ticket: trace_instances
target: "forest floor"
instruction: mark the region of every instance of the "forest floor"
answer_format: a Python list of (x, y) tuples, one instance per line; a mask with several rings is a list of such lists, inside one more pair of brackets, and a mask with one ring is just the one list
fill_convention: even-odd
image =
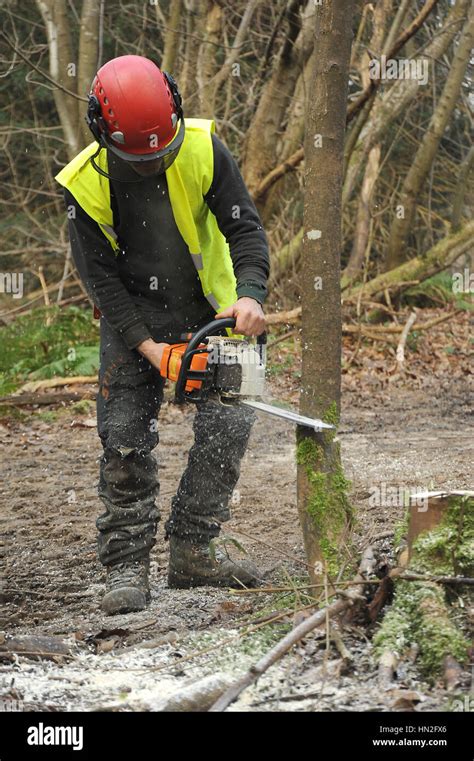
[[(5, 416), (0, 419), (1, 475), (0, 495), (6, 541), (5, 618), (0, 628), (9, 635), (54, 635), (70, 645), (71, 656), (35, 660), (21, 655), (0, 664), (0, 699), (18, 699), (26, 710), (161, 710), (170, 698), (197, 680), (227, 681), (240, 675), (291, 628), (308, 599), (301, 593), (238, 592), (211, 589), (171, 590), (166, 586), (167, 552), (162, 526), (185, 463), (192, 433), (193, 410), (165, 403), (160, 414), (160, 444), (156, 452), (160, 467), (162, 519), (152, 557), (152, 602), (145, 612), (104, 618), (99, 609), (105, 575), (95, 553), (95, 518), (101, 507), (95, 493), (100, 445), (95, 431), (93, 405), (87, 415), (79, 415), (72, 406), (32, 409), (18, 418)], [(353, 344), (346, 344), (342, 424), (339, 432), (346, 475), (352, 481), (351, 497), (357, 513), (354, 541), (358, 556), (370, 544), (383, 563), (393, 561), (393, 529), (404, 518), (404, 504), (373, 505), (373, 490), (392, 486), (411, 490), (472, 488), (472, 464), (474, 460), (474, 426), (472, 418), (472, 368), (469, 364), (469, 316), (464, 314), (449, 329), (442, 324), (421, 339), (416, 352), (409, 352), (405, 374), (393, 380), (394, 357), (381, 347), (362, 346), (355, 357)], [(380, 690), (371, 640), (384, 612), (374, 624), (355, 619), (341, 634), (354, 659), (348, 667), (331, 641), (328, 645), (324, 627), (312, 633), (235, 702), (228, 710), (274, 711), (447, 710), (453, 701), (440, 681), (423, 682), (415, 664), (401, 665), (393, 689)], [(291, 586), (304, 581), (306, 568), (296, 505), (296, 474), (294, 430), (285, 423), (262, 415), (255, 424), (237, 488), (232, 520), (224, 529), (239, 540), (265, 573), (265, 586)], [(276, 350), (270, 384), (272, 396), (296, 402), (299, 362), (289, 346)], [(461, 692), (469, 693), (469, 674), (465, 673)], [(271, 625), (267, 620), (286, 611), (287, 615)]]

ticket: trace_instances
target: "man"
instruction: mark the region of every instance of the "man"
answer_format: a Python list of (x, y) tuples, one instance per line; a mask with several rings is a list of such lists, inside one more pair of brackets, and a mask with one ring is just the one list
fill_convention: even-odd
[[(163, 396), (164, 379), (158, 374), (164, 347), (218, 317), (236, 317), (235, 334), (258, 335), (266, 328), (261, 304), (266, 297), (269, 262), (267, 240), (255, 208), (232, 156), (214, 134), (213, 121), (184, 118), (176, 81), (145, 57), (129, 55), (112, 59), (99, 70), (92, 85), (86, 118), (95, 140), (56, 176), (65, 191), (73, 258), (82, 279), (101, 316), (100, 383), (98, 399), (98, 430), (104, 449), (100, 467), (99, 494), (106, 510), (97, 518), (99, 559), (107, 568), (106, 592), (101, 605), (106, 614), (142, 610), (149, 601), (149, 552), (154, 545), (159, 514), (156, 503), (159, 487), (156, 462), (151, 452), (159, 442), (156, 421)], [(209, 402), (199, 404), (194, 423), (194, 442), (165, 527), (170, 546), (169, 585), (176, 586), (253, 584), (260, 575), (250, 560), (236, 561), (210, 550), (210, 541), (219, 535), (221, 523), (229, 519), (229, 500), (236, 484), (254, 417), (252, 410)]]

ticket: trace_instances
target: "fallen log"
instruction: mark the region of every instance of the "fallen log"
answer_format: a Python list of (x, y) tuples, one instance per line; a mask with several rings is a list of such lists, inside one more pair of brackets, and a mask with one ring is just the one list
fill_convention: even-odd
[(95, 399), (97, 391), (86, 389), (80, 392), (63, 392), (46, 394), (38, 393), (32, 393), (0, 397), (0, 406), (12, 407), (33, 406), (38, 405), (42, 406), (60, 404), (64, 403), (81, 401), (85, 399)]
[(381, 274), (361, 285), (351, 288), (344, 292), (344, 302), (357, 303), (358, 299), (371, 299), (382, 296), (387, 289), (392, 295), (406, 289), (408, 282), (425, 280), (445, 269), (464, 253), (473, 248), (474, 220), (465, 225), (458, 232), (447, 235), (437, 243), (424, 255), (415, 257), (387, 272)]
[(456, 493), (423, 493), (411, 495), (409, 515), (407, 567), (394, 569), (388, 574), (395, 582), (394, 601), (374, 638), (374, 653), (380, 657), (387, 651), (394, 653), (401, 658), (408, 658), (410, 650), (415, 643), (418, 647), (420, 667), (425, 676), (434, 679), (442, 675), (448, 657), (461, 664), (466, 663), (469, 651), (469, 643), (462, 629), (455, 618), (451, 618), (449, 599), (440, 583), (470, 584), (474, 575), (474, 558), (472, 552), (472, 537), (474, 530), (474, 493), (460, 491)]
[(12, 656), (20, 655), (25, 657), (55, 660), (59, 657), (72, 657), (69, 646), (59, 638), (53, 636), (25, 635), (13, 636), (4, 634), (0, 634), (0, 659), (8, 658)]
[(85, 376), (57, 377), (49, 379), (28, 382), (19, 388), (17, 392), (18, 394), (25, 393), (34, 393), (40, 390), (72, 385), (80, 385), (96, 383), (98, 382), (98, 376), (97, 375)]
[[(391, 336), (395, 337), (403, 332), (405, 326), (401, 325), (391, 325), (387, 326), (364, 323), (353, 324), (349, 323), (344, 323), (342, 327), (343, 334), (362, 334), (363, 336), (377, 338), (383, 340)], [(266, 315), (266, 321), (267, 325), (289, 324), (298, 322), (301, 317), (301, 307), (298, 307), (293, 310)], [(427, 330), (437, 325), (449, 320), (463, 312), (463, 310), (454, 310), (427, 321), (418, 323), (414, 322), (410, 327), (410, 332), (416, 331), (419, 332)]]

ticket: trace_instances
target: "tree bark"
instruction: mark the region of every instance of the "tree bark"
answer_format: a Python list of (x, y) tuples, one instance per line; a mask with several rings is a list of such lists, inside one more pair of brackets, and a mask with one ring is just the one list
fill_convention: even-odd
[[(287, 14), (289, 28), (284, 44), (271, 75), (264, 87), (255, 113), (246, 136), (243, 159), (243, 174), (250, 192), (254, 193), (262, 181), (278, 162), (276, 147), (289, 103), (294, 91), (301, 68), (312, 49), (305, 45), (305, 31), (302, 27), (299, 11), (305, 0), (290, 0)], [(308, 26), (310, 17), (307, 13), (305, 20)]]
[(214, 78), (220, 67), (217, 58), (217, 46), (222, 38), (223, 14), (223, 10), (219, 4), (213, 0), (209, 0), (205, 26), (205, 39), (200, 48), (197, 69), (197, 76), (199, 88), (200, 116), (204, 118), (215, 118), (215, 103), (214, 96), (215, 82)]
[[(341, 198), (344, 138), (354, 1), (334, 0), (315, 8), (315, 27), (314, 48), (317, 52), (306, 125), (305, 156), (304, 238), (302, 264), (302, 321), (303, 355), (300, 407), (303, 414), (320, 417), (337, 425), (340, 413), (341, 381), (341, 316), (340, 293)], [(342, 472), (339, 447), (334, 435), (322, 434), (301, 427), (298, 431), (298, 507), (312, 582), (316, 584), (324, 572), (338, 574), (341, 549), (350, 521), (351, 512), (346, 493), (347, 485)]]
[[(77, 77), (69, 76), (69, 67), (75, 64), (72, 51), (65, 0), (36, 0), (45, 25), (49, 54), (49, 72), (52, 78), (67, 89), (77, 92)], [(53, 94), (67, 147), (68, 156), (71, 160), (78, 152), (80, 148), (80, 129), (78, 125), (78, 102), (71, 96), (59, 89), (54, 89)]]
[(164, 37), (165, 41), (163, 54), (161, 62), (161, 68), (169, 73), (173, 74), (179, 50), (180, 35), (179, 30), (182, 12), (183, 0), (171, 0), (168, 22), (169, 29), (164, 30)]
[(199, 86), (197, 74), (197, 63), (203, 32), (206, 15), (203, 9), (203, 5), (202, 0), (188, 0), (186, 7), (187, 11), (186, 18), (186, 41), (184, 59), (182, 70), (179, 77), (180, 90), (183, 98), (186, 115), (193, 116), (199, 115)]
[(469, 177), (474, 165), (474, 146), (471, 146), (470, 150), (461, 164), (453, 200), (451, 216), (451, 223), (453, 231), (458, 231), (461, 226), (461, 222), (466, 194), (468, 189)]
[[(99, 43), (99, 34), (100, 4), (95, 0), (84, 0), (81, 14), (79, 47), (77, 89), (78, 94), (84, 96), (88, 95), (92, 81), (96, 73), (97, 67)], [(81, 147), (84, 147), (91, 142), (92, 138), (90, 131), (84, 119), (79, 119), (80, 129)]]

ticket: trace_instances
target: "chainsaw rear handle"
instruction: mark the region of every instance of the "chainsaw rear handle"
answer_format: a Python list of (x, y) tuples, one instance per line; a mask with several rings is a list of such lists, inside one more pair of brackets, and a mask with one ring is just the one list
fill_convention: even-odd
[[(207, 352), (207, 348), (199, 345), (202, 344), (207, 344), (207, 337), (218, 334), (222, 329), (229, 328), (235, 328), (236, 322), (235, 318), (220, 318), (212, 321), (201, 328), (195, 333), (190, 338), (186, 349), (181, 359), (181, 364), (175, 387), (175, 403), (182, 403), (187, 400), (195, 402), (206, 401), (208, 388), (212, 379), (213, 370), (210, 366), (203, 371), (195, 371), (190, 369), (191, 363), (195, 354)], [(192, 380), (201, 381), (201, 386), (200, 393), (192, 392), (187, 392), (185, 389), (187, 382)], [(264, 331), (257, 339), (257, 345), (263, 347), (267, 341), (267, 335)]]

